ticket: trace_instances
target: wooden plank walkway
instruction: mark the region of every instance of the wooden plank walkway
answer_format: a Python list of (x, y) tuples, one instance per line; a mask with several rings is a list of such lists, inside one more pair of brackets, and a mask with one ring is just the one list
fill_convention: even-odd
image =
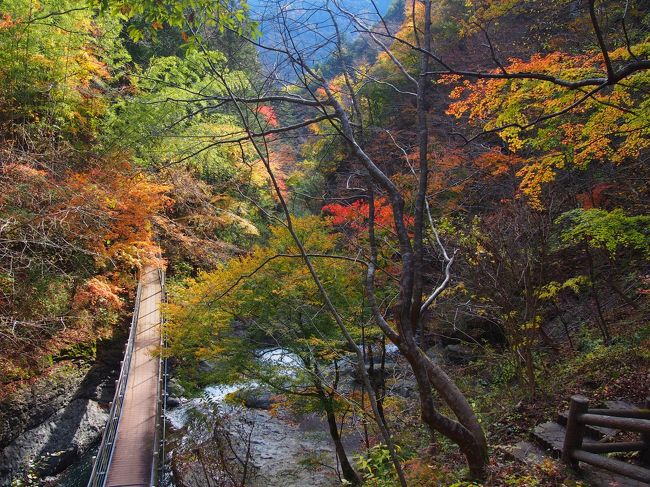
[(130, 366), (127, 386), (122, 413), (117, 431), (112, 460), (109, 466), (106, 485), (110, 487), (142, 486), (147, 487), (152, 485), (152, 468), (154, 460), (154, 443), (156, 435), (159, 369), (160, 365), (157, 351), (160, 343), (160, 307), (162, 292), (162, 286), (157, 268), (145, 267), (141, 275), (141, 291), (140, 304), (133, 355)]

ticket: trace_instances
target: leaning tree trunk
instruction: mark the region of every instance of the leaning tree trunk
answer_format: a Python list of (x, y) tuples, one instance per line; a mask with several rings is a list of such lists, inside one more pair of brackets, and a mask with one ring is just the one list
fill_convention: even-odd
[(341, 471), (344, 479), (353, 485), (361, 485), (361, 480), (352, 466), (349, 460), (340, 436), (331, 397), (322, 397), (323, 403), (326, 414), (330, 435), (333, 441), (338, 459), (341, 466)]
[[(402, 344), (400, 349), (412, 368), (419, 390), (421, 417), (432, 435), (437, 432), (454, 441), (459, 447), (466, 459), (472, 478), (479, 479), (485, 478), (488, 457), (486, 440), (477, 418), (462, 393), (442, 370), (419, 350)], [(433, 393), (434, 389), (455, 414), (458, 420), (457, 422), (438, 412), (435, 406)]]

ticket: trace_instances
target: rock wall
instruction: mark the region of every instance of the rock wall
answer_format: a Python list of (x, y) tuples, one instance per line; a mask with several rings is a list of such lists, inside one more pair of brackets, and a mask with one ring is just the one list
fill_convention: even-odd
[(48, 375), (41, 377), (37, 381), (0, 401), (0, 486), (9, 486), (13, 480), (21, 477), (30, 470), (41, 477), (58, 474), (77, 460), (90, 447), (100, 439), (101, 433), (108, 416), (108, 406), (114, 395), (114, 381), (118, 374), (123, 339), (104, 342), (94, 365), (68, 363), (57, 368)]

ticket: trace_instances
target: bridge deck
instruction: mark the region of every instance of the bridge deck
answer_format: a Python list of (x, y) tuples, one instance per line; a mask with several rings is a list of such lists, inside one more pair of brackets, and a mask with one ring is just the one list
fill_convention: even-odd
[(154, 459), (154, 446), (157, 418), (159, 363), (157, 351), (160, 343), (160, 308), (162, 288), (157, 268), (149, 267), (142, 270), (141, 278), (141, 295), (135, 342), (122, 413), (117, 431), (112, 460), (108, 470), (106, 485), (110, 487), (143, 486), (152, 486), (152, 467)]

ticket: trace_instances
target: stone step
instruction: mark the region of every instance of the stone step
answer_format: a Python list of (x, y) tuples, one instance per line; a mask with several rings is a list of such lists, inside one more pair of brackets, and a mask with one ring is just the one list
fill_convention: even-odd
[[(619, 430), (611, 428), (591, 425), (585, 425), (585, 434), (592, 438), (599, 440), (604, 439), (609, 439), (615, 436), (619, 431)], [(558, 413), (557, 422), (561, 425), (565, 427), (567, 423), (568, 419), (568, 410)]]
[(638, 409), (638, 407), (634, 405), (624, 401), (604, 401), (604, 404), (606, 408), (611, 409), (628, 409), (633, 410)]
[[(650, 484), (630, 479), (626, 477), (584, 463), (580, 463), (580, 472), (583, 479), (587, 481), (589, 486), (594, 487), (650, 487)], [(542, 449), (535, 444), (527, 441), (521, 441), (513, 445), (501, 445), (496, 448), (502, 451), (509, 457), (531, 467), (542, 463), (544, 459), (549, 457), (549, 452)], [(556, 430), (553, 427), (554, 435)]]
[(538, 446), (528, 441), (520, 441), (513, 445), (501, 445), (496, 448), (502, 451), (510, 458), (514, 460), (517, 460), (529, 466), (539, 465), (546, 458), (548, 458), (548, 454)]
[[(549, 451), (552, 456), (556, 458), (560, 457), (562, 452), (566, 430), (564, 426), (552, 421), (551, 421), (537, 425), (534, 429), (532, 435), (534, 440), (543, 448)], [(594, 439), (589, 438), (585, 438), (582, 444), (597, 443)]]
[(537, 425), (534, 429), (532, 435), (537, 444), (549, 451), (553, 457), (559, 458), (561, 454), (563, 446), (566, 428), (556, 422), (550, 421)]

